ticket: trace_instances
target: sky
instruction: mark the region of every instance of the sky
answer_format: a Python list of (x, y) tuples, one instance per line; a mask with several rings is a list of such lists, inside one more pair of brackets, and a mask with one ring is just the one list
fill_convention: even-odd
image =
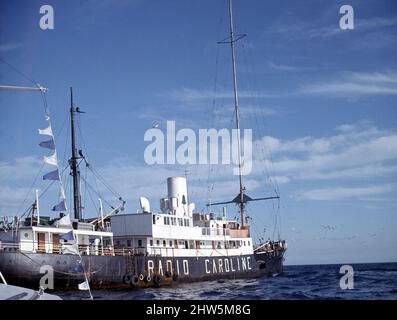
[[(391, 0), (331, 1), (273, 1), (235, 0), (234, 5), (235, 33), (248, 35), (236, 43), (236, 57), (242, 128), (253, 129), (253, 171), (242, 179), (250, 197), (273, 196), (278, 189), (280, 201), (255, 202), (246, 209), (252, 220), (252, 235), (255, 240), (280, 237), (288, 241), (285, 264), (311, 264), (397, 261), (397, 181), (397, 58), (397, 3)], [(150, 199), (153, 210), (158, 210), (160, 198), (166, 196), (166, 177), (187, 175), (189, 187), (189, 200), (195, 202), (197, 211), (205, 211), (207, 201), (230, 201), (238, 192), (238, 177), (233, 174), (231, 165), (148, 165), (144, 160), (144, 152), (149, 143), (143, 138), (146, 131), (154, 126), (165, 132), (167, 120), (175, 120), (177, 129), (234, 128), (230, 45), (216, 43), (228, 37), (227, 1), (153, 1), (128, 0), (46, 1), (2, 0), (0, 6), (0, 83), (4, 85), (32, 86), (31, 79), (48, 88), (47, 98), (56, 139), (59, 158), (65, 168), (71, 144), (67, 137), (70, 100), (69, 88), (73, 87), (75, 104), (85, 111), (78, 119), (78, 142), (92, 167), (126, 200), (126, 213), (139, 211), (139, 195)], [(48, 184), (40, 177), (52, 169), (41, 161), (48, 152), (37, 145), (42, 139), (37, 130), (46, 126), (41, 95), (35, 92), (0, 91), (0, 215), (21, 214), (34, 200), (34, 189), (40, 189), (42, 215), (53, 215), (50, 209), (57, 202), (56, 187), (44, 192)], [(97, 196), (92, 189), (96, 189), (105, 200), (105, 211), (118, 204), (117, 198), (82, 165), (82, 175), (93, 188), (83, 188), (85, 217), (97, 216)], [(339, 29), (340, 7), (348, 3), (354, 8), (354, 30)], [(54, 7), (54, 30), (40, 29), (40, 8), (44, 3)], [(69, 174), (66, 168), (63, 177), (70, 209), (71, 205)], [(227, 205), (229, 218), (239, 215), (235, 205)], [(217, 213), (223, 208), (212, 207)]]

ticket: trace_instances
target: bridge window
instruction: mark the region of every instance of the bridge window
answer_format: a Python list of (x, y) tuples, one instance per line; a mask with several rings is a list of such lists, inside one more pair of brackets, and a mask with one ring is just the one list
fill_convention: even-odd
[(138, 239), (138, 247), (142, 247), (142, 240), (140, 239)]
[(150, 239), (150, 246), (153, 246), (153, 239)]

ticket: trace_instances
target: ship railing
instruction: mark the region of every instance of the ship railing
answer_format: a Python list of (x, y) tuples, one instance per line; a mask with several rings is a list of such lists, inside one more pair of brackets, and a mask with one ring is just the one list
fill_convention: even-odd
[(118, 256), (130, 256), (139, 255), (152, 256), (156, 256), (169, 255), (172, 250), (173, 253), (173, 250), (178, 248), (170, 247), (162, 247), (158, 246), (160, 247), (152, 247), (148, 249), (149, 248), (143, 247), (123, 247), (115, 248), (114, 250), (114, 254)]
[[(80, 244), (78, 247), (79, 253), (82, 255), (114, 255), (121, 256), (144, 255), (149, 255), (145, 247), (115, 247), (103, 245), (84, 245)], [(52, 242), (42, 242), (40, 246), (33, 249), (33, 247), (26, 251), (43, 252), (57, 254), (62, 254), (69, 245), (61, 244), (55, 246)], [(0, 251), (11, 252), (21, 251), (20, 244), (13, 242), (4, 242), (0, 241)], [(48, 245), (52, 245), (52, 248), (49, 248)]]
[(114, 254), (118, 256), (125, 256), (142, 255), (146, 255), (147, 253), (146, 248), (142, 247), (118, 247), (114, 248)]
[(4, 242), (0, 241), (0, 251), (8, 251), (12, 252), (15, 251), (19, 251), (20, 248), (18, 243), (12, 242)]
[[(78, 245), (79, 253), (82, 255), (115, 255), (113, 246), (97, 245)], [(59, 248), (55, 248), (53, 249), (53, 253), (61, 253), (62, 249), (60, 246)]]
[[(58, 254), (63, 254), (63, 249), (67, 248), (67, 245), (56, 245), (52, 242), (42, 242), (39, 246), (35, 246), (29, 247), (31, 249), (21, 249), (20, 243), (10, 242), (4, 242), (0, 241), (0, 252), (3, 251), (8, 252), (27, 251)], [(113, 248), (111, 246), (93, 245), (78, 245), (78, 249), (80, 254), (85, 255), (115, 255)], [(53, 247), (49, 247), (50, 244)]]

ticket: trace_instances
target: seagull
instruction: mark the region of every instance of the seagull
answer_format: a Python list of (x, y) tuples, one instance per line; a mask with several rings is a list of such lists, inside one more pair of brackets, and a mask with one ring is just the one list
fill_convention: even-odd
[(159, 126), (159, 124), (157, 123), (153, 125), (153, 128), (158, 128)]

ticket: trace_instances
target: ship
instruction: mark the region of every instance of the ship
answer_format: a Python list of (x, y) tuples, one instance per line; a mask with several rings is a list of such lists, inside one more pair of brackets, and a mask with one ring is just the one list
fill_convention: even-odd
[[(40, 146), (53, 150), (53, 154), (44, 158), (46, 163), (57, 167), (43, 178), (60, 184), (60, 202), (51, 209), (57, 212), (54, 219), (41, 215), (38, 194), (26, 217), (16, 216), (0, 218), (0, 270), (11, 284), (36, 289), (45, 286), (49, 289), (66, 290), (108, 289), (157, 287), (179, 283), (228, 279), (243, 279), (278, 275), (282, 274), (287, 242), (281, 239), (254, 244), (251, 236), (250, 221), (246, 216), (246, 205), (253, 201), (280, 199), (278, 195), (251, 199), (247, 194), (241, 171), (241, 156), (239, 160), (238, 193), (231, 201), (209, 203), (207, 212), (197, 212), (189, 197), (186, 176), (168, 177), (166, 196), (160, 199), (160, 211), (152, 212), (149, 200), (140, 196), (140, 211), (135, 213), (125, 213), (125, 201), (120, 197), (120, 204), (105, 214), (102, 208), (96, 218), (83, 219), (80, 186), (80, 166), (85, 160), (83, 152), (76, 147), (75, 116), (82, 112), (74, 103), (71, 87), (70, 112), (71, 156), (69, 160), (71, 176), (73, 180), (73, 210), (67, 208), (60, 170), (57, 165), (56, 147), (49, 110), (44, 113), (49, 126), (38, 133), (48, 136), (50, 140), (42, 142)], [(240, 131), (240, 110), (238, 96), (235, 51), (235, 43), (239, 38), (234, 35), (232, 4), (229, 0), (230, 36), (228, 40), (231, 50), (233, 78), (234, 108), (236, 127)], [(211, 211), (212, 207), (235, 203), (240, 219), (229, 219), (225, 208), (220, 216)], [(45, 87), (32, 88), (45, 95)], [(237, 137), (238, 149), (240, 154), (240, 136)]]

